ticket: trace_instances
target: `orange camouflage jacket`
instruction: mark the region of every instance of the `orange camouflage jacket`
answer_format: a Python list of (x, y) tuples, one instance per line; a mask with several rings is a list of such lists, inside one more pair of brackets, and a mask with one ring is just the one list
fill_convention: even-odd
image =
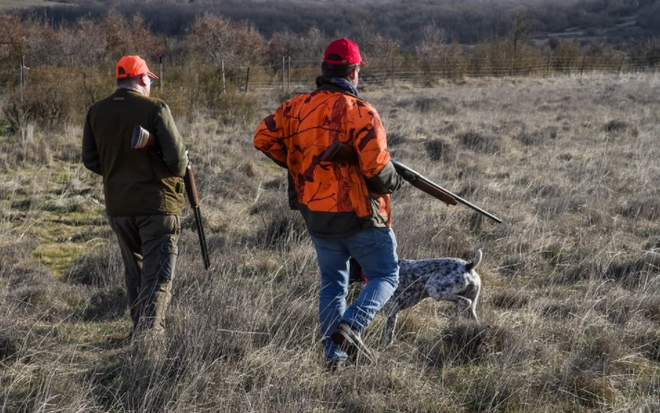
[[(265, 118), (257, 129), (254, 140), (255, 147), (263, 152), (279, 165), (289, 170), (289, 182), (295, 189), (295, 208), (300, 210), (311, 234), (319, 237), (332, 238), (347, 236), (366, 228), (391, 226), (389, 193), (399, 188), (402, 181), (391, 163), (386, 141), (386, 134), (375, 108), (363, 100), (333, 85), (325, 84), (312, 93), (297, 96), (281, 105), (275, 113)], [(322, 153), (336, 140), (354, 147), (358, 155), (359, 165), (348, 165), (320, 160)]]

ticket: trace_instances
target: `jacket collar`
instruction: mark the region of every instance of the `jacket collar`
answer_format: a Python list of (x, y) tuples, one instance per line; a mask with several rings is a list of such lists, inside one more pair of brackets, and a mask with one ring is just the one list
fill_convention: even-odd
[(343, 93), (352, 96), (357, 97), (357, 95), (352, 93), (346, 89), (341, 87), (336, 84), (330, 82), (320, 77), (317, 80), (317, 90), (336, 92)]

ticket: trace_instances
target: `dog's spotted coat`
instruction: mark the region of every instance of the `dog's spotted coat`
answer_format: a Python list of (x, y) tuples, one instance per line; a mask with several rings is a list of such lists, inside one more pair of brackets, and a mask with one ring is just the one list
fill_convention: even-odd
[(399, 260), (399, 285), (391, 298), (385, 305), (382, 310), (387, 318), (386, 332), (382, 343), (384, 347), (391, 343), (395, 327), (398, 312), (415, 305), (428, 297), (438, 300), (446, 300), (456, 302), (456, 312), (450, 317), (450, 321), (454, 320), (458, 315), (466, 311), (467, 316), (477, 320), (476, 307), (481, 287), (481, 280), (475, 269), (481, 261), (482, 255), (481, 250), (477, 250), (471, 263), (457, 258), (444, 258), (413, 261), (405, 260)]

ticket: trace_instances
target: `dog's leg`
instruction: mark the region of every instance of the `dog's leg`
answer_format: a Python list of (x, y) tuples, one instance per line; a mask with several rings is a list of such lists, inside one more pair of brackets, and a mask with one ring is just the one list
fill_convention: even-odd
[(454, 286), (442, 283), (438, 283), (433, 280), (429, 280), (426, 285), (427, 292), (430, 297), (438, 301), (442, 300), (451, 301), (456, 303), (456, 312), (450, 317), (449, 322), (453, 322), (456, 317), (472, 306), (472, 300), (461, 295), (457, 294), (453, 291)]
[(449, 323), (453, 323), (459, 315), (466, 311), (466, 310), (472, 306), (472, 301), (465, 297), (458, 295), (452, 294), (441, 299), (443, 299), (452, 301), (456, 302), (456, 310), (454, 314), (449, 318)]
[(468, 314), (469, 317), (478, 322), (477, 314), (476, 313), (476, 309), (480, 291), (480, 284), (476, 284), (475, 287), (466, 293), (466, 298), (468, 298), (471, 302), (469, 309), (470, 310)]
[(392, 297), (384, 306), (382, 309), (383, 313), (387, 316), (386, 329), (381, 343), (381, 347), (384, 348), (390, 345), (393, 338), (393, 336), (397, 319), (397, 313), (401, 310), (396, 297)]
[(387, 319), (386, 325), (386, 329), (381, 345), (382, 349), (390, 345), (392, 341), (397, 319), (398, 309), (394, 309), (396, 310), (390, 313)]

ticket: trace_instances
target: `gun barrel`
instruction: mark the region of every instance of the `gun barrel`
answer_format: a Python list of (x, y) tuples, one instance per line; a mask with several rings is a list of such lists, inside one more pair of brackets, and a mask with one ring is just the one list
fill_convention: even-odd
[(470, 208), (495, 221), (495, 222), (502, 223), (501, 219), (469, 202), (457, 195), (437, 184), (431, 181), (423, 176), (417, 172), (395, 160), (391, 160), (396, 170), (401, 174), (407, 172), (411, 173), (415, 175), (417, 179), (425, 181), (429, 185), (435, 188), (449, 196), (455, 200), (454, 204), (457, 202), (462, 204)]
[(202, 256), (204, 264), (206, 270), (210, 270), (210, 259), (208, 251), (206, 239), (203, 227), (202, 222), (201, 212), (199, 206), (193, 208), (195, 216), (195, 220), (201, 249)]
[(206, 239), (204, 232), (199, 200), (194, 173), (193, 171), (192, 164), (188, 163), (186, 170), (186, 173), (184, 177), (184, 183), (187, 196), (190, 204), (194, 212), (197, 231), (205, 269), (210, 270), (210, 259)]
[[(478, 207), (428, 179), (419, 173), (395, 160), (391, 159), (392, 164), (400, 175), (407, 181), (417, 188), (439, 199), (449, 205), (456, 205), (456, 203), (460, 203), (499, 223), (503, 223), (501, 219)], [(321, 154), (321, 161), (333, 162), (354, 165), (358, 165), (358, 159), (357, 152), (350, 146), (336, 140), (325, 152)]]

